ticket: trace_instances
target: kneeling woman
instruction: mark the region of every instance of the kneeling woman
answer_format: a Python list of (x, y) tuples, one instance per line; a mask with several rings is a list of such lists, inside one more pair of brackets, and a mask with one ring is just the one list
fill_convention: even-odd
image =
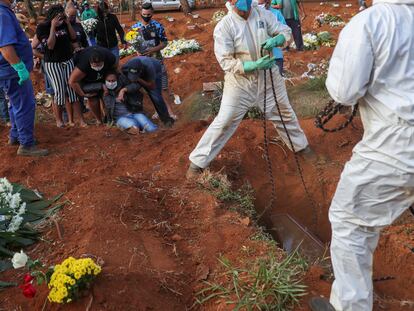
[(117, 126), (122, 129), (134, 133), (139, 131), (144, 132), (153, 132), (157, 130), (157, 126), (148, 119), (143, 112), (143, 107), (142, 102), (143, 96), (140, 90), (140, 85), (136, 83), (131, 83), (123, 76), (114, 71), (110, 71), (105, 78), (105, 83), (103, 87), (104, 91), (104, 100), (107, 117), (109, 122), (116, 122)]

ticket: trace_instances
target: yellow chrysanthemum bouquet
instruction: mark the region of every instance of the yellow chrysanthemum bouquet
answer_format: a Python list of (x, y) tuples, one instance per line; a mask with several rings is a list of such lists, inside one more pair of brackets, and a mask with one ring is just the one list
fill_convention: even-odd
[(57, 303), (68, 303), (79, 298), (84, 291), (89, 289), (92, 282), (101, 271), (101, 267), (94, 262), (91, 258), (76, 259), (72, 257), (69, 257), (60, 264), (55, 266), (48, 285), (50, 291), (48, 297), (49, 301)]
[(33, 298), (37, 291), (35, 285), (47, 284), (49, 289), (48, 300), (55, 303), (69, 303), (84, 296), (90, 288), (92, 283), (96, 277), (101, 271), (101, 267), (90, 258), (86, 258), (76, 259), (72, 257), (65, 259), (62, 263), (55, 266), (48, 267), (39, 260), (32, 260), (22, 251), (19, 253), (15, 253), (12, 259), (12, 264), (15, 269), (26, 268), (29, 272), (24, 277), (23, 284), (19, 286), (22, 290), (23, 295), (28, 298)]

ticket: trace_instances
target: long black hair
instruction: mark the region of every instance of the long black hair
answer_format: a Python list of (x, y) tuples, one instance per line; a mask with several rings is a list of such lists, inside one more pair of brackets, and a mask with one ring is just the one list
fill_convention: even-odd
[(103, 1), (101, 1), (98, 6), (97, 11), (98, 18), (103, 21), (103, 20), (105, 16), (104, 11), (108, 11), (109, 9), (109, 7), (107, 3)]
[(66, 13), (62, 5), (56, 4), (58, 5), (52, 5), (48, 10), (46, 14), (46, 21), (50, 23), (54, 17), (55, 18), (58, 15)]

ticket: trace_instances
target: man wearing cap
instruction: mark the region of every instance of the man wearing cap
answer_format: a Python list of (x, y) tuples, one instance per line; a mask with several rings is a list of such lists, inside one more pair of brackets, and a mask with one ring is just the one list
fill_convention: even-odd
[(161, 120), (165, 126), (170, 127), (173, 125), (174, 121), (169, 114), (167, 107), (162, 95), (162, 69), (159, 61), (150, 57), (142, 56), (138, 56), (130, 60), (122, 66), (122, 73), (133, 83), (138, 83), (145, 89), (149, 96)]
[(17, 152), (18, 155), (29, 156), (44, 156), (48, 154), (47, 149), (40, 149), (35, 146), (34, 134), (35, 100), (32, 84), (30, 80), (30, 72), (33, 68), (33, 57), (31, 45), (25, 34), (21, 28), (17, 19), (11, 8), (14, 3), (12, 0), (0, 0), (0, 88), (7, 94), (10, 104), (10, 113), (11, 128), (9, 138), (9, 145), (20, 145)]

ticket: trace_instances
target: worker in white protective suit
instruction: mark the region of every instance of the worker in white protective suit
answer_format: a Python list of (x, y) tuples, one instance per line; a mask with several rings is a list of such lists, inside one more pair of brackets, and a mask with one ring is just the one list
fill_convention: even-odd
[[(302, 151), (306, 154), (311, 154), (306, 137), (289, 102), (284, 82), (275, 64), (275, 59), (268, 55), (262, 57), (261, 52), (262, 48), (266, 55), (275, 47), (282, 46), (291, 39), (291, 28), (278, 22), (271, 12), (259, 7), (250, 0), (231, 0), (231, 6), (229, 12), (217, 25), (214, 32), (214, 49), (216, 57), (225, 74), (224, 90), (219, 113), (206, 131), (189, 158), (191, 162), (187, 177), (192, 178), (198, 175), (213, 160), (233, 134), (249, 108), (257, 106), (263, 111), (264, 93), (264, 70), (271, 68), (278, 102), (280, 106), (282, 115), (293, 143), (295, 152)], [(271, 86), (270, 75), (267, 70), (267, 96), (266, 115), (267, 119), (272, 121), (283, 141), (290, 148), (289, 142), (276, 108)]]
[(372, 276), (373, 254), (378, 242), (381, 228), (390, 224), (413, 204), (414, 200), (414, 9), (414, 0), (374, 0), (373, 6), (354, 17), (342, 31), (331, 60), (326, 85), (332, 98), (343, 105), (354, 105), (358, 100), (364, 131), (363, 139), (354, 147), (352, 159), (346, 164), (330, 207), (329, 216), (332, 228), (331, 255), (335, 278), (331, 292), (330, 303), (317, 297), (309, 302), (312, 310), (323, 311), (327, 310), (346, 311), (369, 311), (373, 309), (373, 289)]

